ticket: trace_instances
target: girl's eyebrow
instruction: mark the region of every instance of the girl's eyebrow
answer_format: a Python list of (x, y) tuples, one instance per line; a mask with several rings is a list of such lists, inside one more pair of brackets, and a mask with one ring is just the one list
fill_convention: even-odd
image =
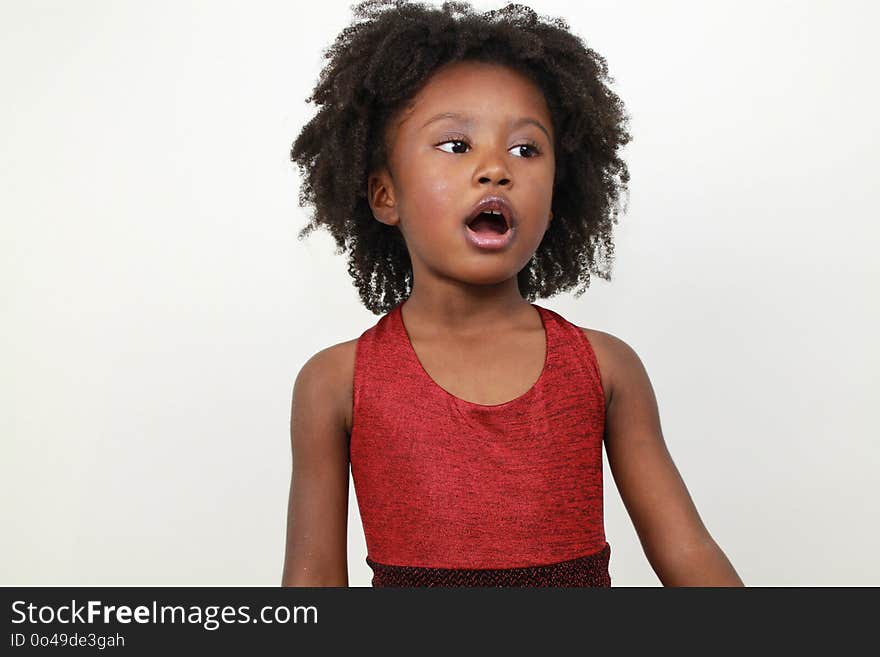
[[(443, 112), (433, 116), (422, 125), (423, 128), (435, 121), (443, 119), (457, 119), (468, 125), (474, 123), (473, 119), (469, 116), (454, 112)], [(536, 126), (543, 131), (549, 140), (552, 141), (549, 132), (539, 120), (531, 117), (521, 117), (510, 124), (511, 129), (527, 124), (531, 124)]]

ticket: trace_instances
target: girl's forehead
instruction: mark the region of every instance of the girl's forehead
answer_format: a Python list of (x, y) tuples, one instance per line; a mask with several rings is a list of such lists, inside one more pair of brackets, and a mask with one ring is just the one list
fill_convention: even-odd
[(502, 113), (511, 107), (517, 111), (530, 111), (549, 117), (549, 110), (541, 88), (521, 72), (501, 64), (465, 61), (445, 65), (430, 75), (421, 88), (401, 112), (401, 123), (414, 115), (443, 112), (453, 114), (483, 113), (487, 114)]
[(471, 91), (470, 87), (486, 87), (486, 91), (504, 89), (528, 90), (531, 94), (543, 96), (542, 90), (522, 72), (508, 66), (498, 63), (465, 60), (445, 64), (433, 72), (425, 81), (415, 99), (429, 95), (456, 93), (456, 91)]

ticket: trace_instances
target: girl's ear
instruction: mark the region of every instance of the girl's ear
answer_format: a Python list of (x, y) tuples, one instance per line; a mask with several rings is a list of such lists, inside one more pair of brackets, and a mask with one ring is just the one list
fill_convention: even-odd
[(396, 225), (399, 220), (395, 205), (393, 186), (387, 170), (383, 168), (369, 175), (367, 197), (375, 219), (388, 225)]

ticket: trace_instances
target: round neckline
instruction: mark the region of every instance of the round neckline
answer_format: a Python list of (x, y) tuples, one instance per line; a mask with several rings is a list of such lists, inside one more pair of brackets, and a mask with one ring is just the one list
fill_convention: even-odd
[(523, 401), (527, 398), (533, 396), (546, 377), (551, 354), (550, 352), (549, 319), (544, 308), (533, 303), (529, 303), (537, 310), (544, 331), (545, 347), (545, 354), (543, 366), (537, 379), (529, 389), (513, 399), (497, 404), (482, 404), (463, 399), (453, 394), (441, 386), (429, 374), (419, 359), (408, 333), (402, 315), (403, 302), (397, 306), (395, 312), (397, 325), (403, 335), (403, 339), (408, 347), (408, 351), (422, 375), (429, 383), (435, 389), (458, 404), (472, 408), (486, 410), (502, 409)]

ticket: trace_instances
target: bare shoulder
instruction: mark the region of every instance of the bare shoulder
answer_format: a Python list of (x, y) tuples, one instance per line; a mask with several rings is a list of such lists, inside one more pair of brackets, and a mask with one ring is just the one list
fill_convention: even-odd
[(353, 378), (357, 337), (322, 349), (309, 358), (302, 367), (297, 378), (297, 384), (308, 380), (308, 386), (320, 394), (324, 403), (332, 404), (345, 428), (346, 434), (350, 434), (352, 421)]
[(580, 327), (589, 340), (598, 361), (607, 407), (610, 403), (614, 393), (615, 384), (619, 384), (619, 379), (631, 370), (633, 359), (639, 360), (637, 354), (625, 341), (610, 333), (595, 329)]
[(602, 374), (603, 387), (606, 393), (606, 408), (608, 408), (616, 392), (620, 398), (628, 396), (630, 401), (635, 398), (643, 400), (654, 396), (653, 387), (643, 362), (634, 348), (622, 339), (607, 332), (579, 327), (584, 331), (594, 349)]

